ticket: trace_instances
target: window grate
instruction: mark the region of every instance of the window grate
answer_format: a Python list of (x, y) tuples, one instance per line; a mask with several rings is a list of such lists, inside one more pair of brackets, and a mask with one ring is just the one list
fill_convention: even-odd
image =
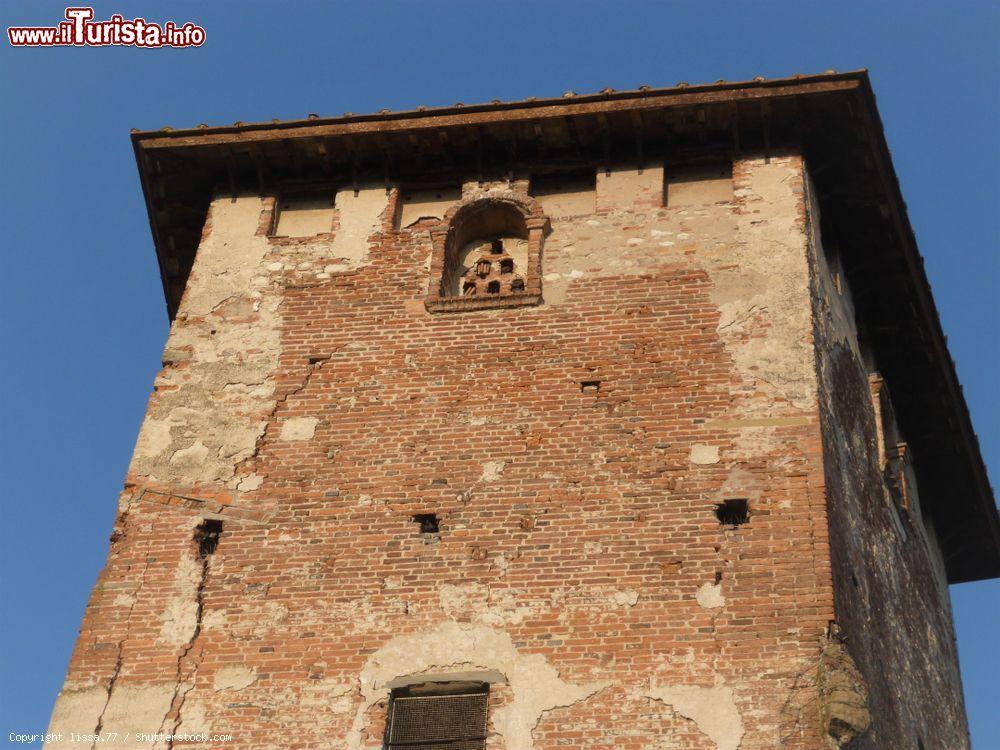
[(395, 696), (391, 699), (386, 746), (387, 750), (485, 750), (488, 703), (488, 693), (480, 691), (472, 693), (411, 696)]

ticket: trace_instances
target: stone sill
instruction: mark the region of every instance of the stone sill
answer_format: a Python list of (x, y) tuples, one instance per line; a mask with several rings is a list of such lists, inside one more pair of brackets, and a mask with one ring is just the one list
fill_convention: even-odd
[(437, 299), (425, 299), (425, 307), (428, 312), (435, 313), (463, 312), (468, 311), (509, 308), (538, 305), (542, 300), (541, 294), (524, 292), (512, 294), (478, 297), (449, 297)]

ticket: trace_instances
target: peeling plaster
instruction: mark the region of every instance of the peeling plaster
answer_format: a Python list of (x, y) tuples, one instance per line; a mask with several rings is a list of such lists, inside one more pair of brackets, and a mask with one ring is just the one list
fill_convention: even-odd
[(739, 264), (735, 269), (721, 268), (711, 271), (714, 287), (712, 296), (721, 313), (718, 329), (739, 370), (751, 377), (756, 387), (756, 395), (740, 404), (741, 416), (771, 416), (788, 408), (808, 409), (815, 404), (816, 383), (812, 350), (807, 243), (803, 224), (802, 165), (798, 157), (771, 159), (750, 159), (742, 163), (746, 180), (736, 193), (741, 208), (737, 214), (738, 242), (728, 249), (729, 262)]
[[(175, 688), (173, 681), (140, 685), (120, 684), (115, 690), (104, 711), (103, 724), (104, 730), (121, 731), (125, 727), (130, 732), (151, 735), (158, 731), (165, 715), (169, 711)], [(61, 748), (92, 748), (93, 742), (70, 742), (70, 733), (93, 732), (95, 716), (99, 714), (108, 694), (101, 685), (80, 690), (63, 691), (57, 700), (48, 731), (52, 733), (63, 733), (67, 741), (46, 743), (46, 747)], [(153, 750), (155, 742), (140, 742), (133, 736), (129, 743), (130, 748)]]
[(495, 730), (510, 750), (534, 750), (532, 731), (543, 714), (556, 708), (565, 707), (587, 698), (611, 684), (607, 681), (582, 684), (567, 683), (561, 679), (557, 670), (540, 654), (523, 654), (518, 651), (507, 633), (480, 626), (466, 626), (453, 621), (444, 621), (430, 631), (394, 638), (371, 656), (358, 676), (363, 700), (357, 710), (352, 728), (345, 743), (346, 750), (360, 750), (366, 711), (388, 695), (387, 685), (393, 680), (407, 675), (478, 670), (496, 670), (506, 677), (512, 693), (512, 702), (494, 711), (492, 721)]
[(710, 688), (704, 687), (680, 685), (653, 687), (645, 692), (646, 696), (669, 705), (680, 714), (694, 722), (700, 731), (714, 742), (717, 750), (738, 750), (745, 732), (740, 714), (736, 706), (732, 688), (725, 686), (721, 678), (717, 678), (715, 686)]
[(190, 483), (231, 480), (238, 462), (251, 455), (264, 428), (263, 421), (273, 404), (274, 385), (271, 379), (278, 366), (280, 318), (280, 289), (255, 284), (255, 278), (271, 278), (268, 239), (255, 234), (264, 205), (259, 196), (215, 199), (210, 208), (211, 233), (201, 242), (184, 299), (164, 352), (165, 367), (157, 379), (154, 394), (133, 455), (129, 473), (159, 481), (179, 480)]

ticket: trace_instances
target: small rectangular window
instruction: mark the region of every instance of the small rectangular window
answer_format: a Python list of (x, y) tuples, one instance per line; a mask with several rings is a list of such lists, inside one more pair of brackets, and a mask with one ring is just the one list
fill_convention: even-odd
[(278, 202), (278, 213), (274, 229), (274, 236), (283, 237), (307, 237), (332, 232), (334, 216), (334, 192), (322, 194), (309, 194), (282, 196)]
[(667, 167), (665, 205), (669, 207), (706, 205), (733, 201), (732, 163), (692, 164), (672, 164)]
[(441, 220), (450, 207), (461, 200), (461, 186), (456, 185), (436, 188), (401, 188), (400, 193), (399, 229), (406, 228), (416, 223), (422, 219), (434, 219)]
[(423, 683), (393, 690), (390, 699), (386, 735), (385, 750), (485, 750), (488, 712), (488, 683)]
[(596, 173), (594, 169), (585, 169), (532, 175), (530, 181), (530, 193), (541, 205), (544, 212), (550, 217), (561, 217), (590, 214), (595, 211), (596, 191)]

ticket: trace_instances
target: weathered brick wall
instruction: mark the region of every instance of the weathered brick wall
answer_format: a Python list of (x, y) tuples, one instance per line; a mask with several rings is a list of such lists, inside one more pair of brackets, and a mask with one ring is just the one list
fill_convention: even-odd
[[(830, 519), (830, 540), (837, 618), (846, 645), (868, 685), (871, 728), (857, 743), (857, 748), (916, 748), (937, 749), (968, 748), (969, 742), (946, 581), (932, 529), (924, 526), (914, 485), (909, 488), (911, 510), (898, 509), (889, 493), (879, 465), (876, 418), (867, 376), (873, 367), (861, 350), (850, 295), (843, 279), (838, 287), (822, 247), (818, 206), (810, 204), (818, 372), (820, 376), (820, 410), (824, 440), (824, 462)], [(933, 456), (916, 456), (915, 461), (933, 460)]]
[[(332, 232), (311, 240), (268, 238), (274, 199), (222, 197), (214, 203), (133, 459), (108, 560), (92, 598), (52, 724), (53, 730), (233, 733), (236, 747), (380, 748), (389, 683), (407, 675), (489, 671), (503, 676), (491, 689), (490, 748), (816, 748), (824, 745), (815, 680), (827, 624), (833, 618), (801, 159), (786, 155), (737, 160), (728, 199), (718, 203), (718, 186), (678, 193), (678, 201), (661, 206), (662, 169), (598, 172), (593, 200), (555, 202), (543, 260), (545, 305), (434, 316), (425, 310), (433, 216), (398, 229), (399, 193), (376, 188), (339, 192)], [(750, 501), (750, 523), (727, 529), (714, 517), (715, 504), (734, 497)], [(223, 532), (216, 552), (201, 559), (192, 535), (203, 518), (223, 519)], [(421, 536), (413, 515), (438, 514), (440, 537)], [(461, 188), (466, 196), (495, 188), (471, 182)]]

